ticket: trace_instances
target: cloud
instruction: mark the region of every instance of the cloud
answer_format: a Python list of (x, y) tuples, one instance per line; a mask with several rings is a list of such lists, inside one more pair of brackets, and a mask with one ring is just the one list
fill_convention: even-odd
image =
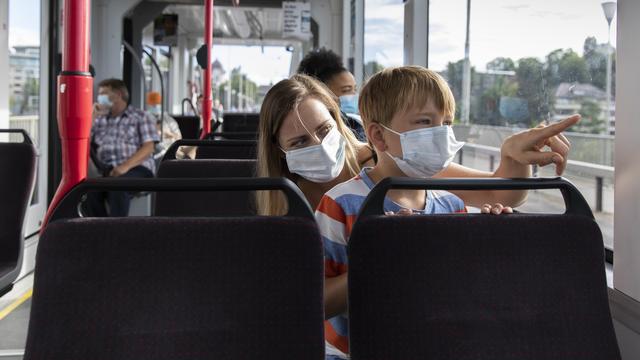
[(502, 8), (507, 10), (516, 12), (522, 9), (530, 8), (530, 5), (522, 4), (520, 5), (506, 5), (502, 7)]
[(9, 47), (20, 46), (40, 46), (40, 35), (37, 31), (33, 31), (33, 30), (15, 27), (11, 26), (9, 33)]
[(541, 11), (536, 11), (531, 14), (531, 16), (536, 17), (542, 18), (555, 17), (559, 19), (566, 20), (574, 20), (583, 18), (583, 16), (577, 13), (570, 13), (557, 11), (553, 11), (539, 10)]

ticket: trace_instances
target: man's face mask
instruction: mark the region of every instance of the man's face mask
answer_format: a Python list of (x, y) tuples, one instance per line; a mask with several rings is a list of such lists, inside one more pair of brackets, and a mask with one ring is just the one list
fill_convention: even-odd
[(344, 95), (339, 97), (340, 105), (340, 109), (344, 112), (348, 114), (359, 114), (358, 109), (358, 96), (357, 94), (353, 94), (351, 95)]
[(380, 126), (400, 137), (402, 152), (402, 159), (387, 153), (395, 162), (401, 171), (411, 178), (429, 178), (446, 168), (454, 158), (457, 152), (464, 146), (464, 142), (458, 142), (453, 131), (451, 126), (447, 125), (424, 128), (399, 133), (383, 125)]
[(113, 104), (108, 95), (106, 94), (99, 94), (97, 98), (97, 100), (98, 104), (99, 104), (105, 108), (111, 108)]
[(155, 105), (152, 105), (150, 106), (148, 111), (152, 114), (157, 117), (160, 117), (161, 115), (161, 105), (159, 104)]

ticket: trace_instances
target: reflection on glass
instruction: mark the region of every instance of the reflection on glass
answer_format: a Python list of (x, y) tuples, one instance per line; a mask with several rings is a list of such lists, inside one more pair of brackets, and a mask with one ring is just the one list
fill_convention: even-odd
[[(613, 197), (615, 113), (615, 92), (607, 97), (607, 54), (611, 53), (612, 83), (608, 85), (615, 90), (615, 34), (611, 34), (611, 45), (608, 44), (608, 23), (602, 13), (600, 2), (585, 2), (578, 0), (555, 2), (501, 0), (477, 1), (471, 0), (470, 50), (471, 72), (470, 125), (457, 126), (456, 133), (469, 144), (463, 150), (463, 164), (483, 170), (497, 169), (499, 158), (499, 148), (506, 137), (525, 128), (534, 127), (543, 122), (554, 122), (576, 113), (582, 114), (582, 121), (566, 134), (571, 143), (570, 160), (577, 160), (581, 163), (571, 163), (563, 175), (576, 184), (591, 205), (604, 236), (606, 246), (613, 248)], [(467, 4), (467, 0), (430, 0), (429, 57), (430, 67), (439, 72), (447, 79), (457, 102), (456, 119), (460, 118), (464, 52)], [(557, 193), (531, 192), (526, 208), (530, 211), (553, 212), (555, 204), (562, 200)], [(555, 170), (551, 167), (538, 169), (537, 176), (555, 176)], [(615, 31), (615, 17), (610, 28)]]

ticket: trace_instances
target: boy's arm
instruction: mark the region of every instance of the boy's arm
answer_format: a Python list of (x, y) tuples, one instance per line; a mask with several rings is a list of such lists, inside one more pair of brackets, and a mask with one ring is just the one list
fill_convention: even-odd
[[(527, 194), (527, 190), (509, 191), (484, 190), (480, 191), (452, 190), (451, 192), (459, 197), (468, 205), (479, 208), (488, 203), (492, 204), (499, 203), (505, 206), (515, 207), (521, 204), (526, 200)], [(504, 162), (500, 166), (494, 173), (478, 170), (454, 163), (452, 163), (445, 169), (434, 176), (434, 178), (487, 178), (491, 177), (504, 178), (525, 178), (531, 176), (530, 166), (513, 166), (505, 171), (503, 166)]]
[(348, 273), (344, 273), (335, 277), (325, 277), (324, 290), (324, 297), (325, 319), (329, 319), (347, 311), (347, 279)]
[(317, 223), (322, 237), (325, 256), (325, 271), (324, 296), (325, 318), (328, 319), (347, 311), (347, 281), (346, 226), (346, 217), (342, 208), (333, 199), (325, 194), (321, 199), (315, 214)]
[[(501, 148), (501, 161), (497, 170), (493, 173), (475, 170), (457, 164), (453, 164), (433, 177), (485, 177), (516, 178), (531, 177), (531, 164), (543, 166), (555, 163), (557, 175), (562, 175), (566, 166), (571, 145), (562, 132), (576, 123), (580, 120), (580, 115), (574, 115), (561, 121), (548, 126), (542, 125), (536, 128), (523, 131), (513, 135), (506, 139)], [(485, 203), (501, 203), (502, 205), (515, 207), (523, 203), (527, 196), (527, 191), (452, 191), (469, 205), (481, 208)], [(550, 151), (543, 151), (545, 145), (549, 147)]]

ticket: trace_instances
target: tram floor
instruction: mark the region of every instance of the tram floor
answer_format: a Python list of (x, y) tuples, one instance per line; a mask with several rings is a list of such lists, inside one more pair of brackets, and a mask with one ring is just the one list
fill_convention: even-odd
[(33, 284), (33, 274), (28, 274), (14, 284), (14, 288), (11, 291), (0, 298), (0, 360), (17, 360), (22, 359), (25, 347), (29, 321), (31, 304), (31, 291)]
[(31, 299), (28, 299), (12, 311), (4, 318), (0, 322), (0, 350), (19, 349), (25, 349), (31, 302)]

